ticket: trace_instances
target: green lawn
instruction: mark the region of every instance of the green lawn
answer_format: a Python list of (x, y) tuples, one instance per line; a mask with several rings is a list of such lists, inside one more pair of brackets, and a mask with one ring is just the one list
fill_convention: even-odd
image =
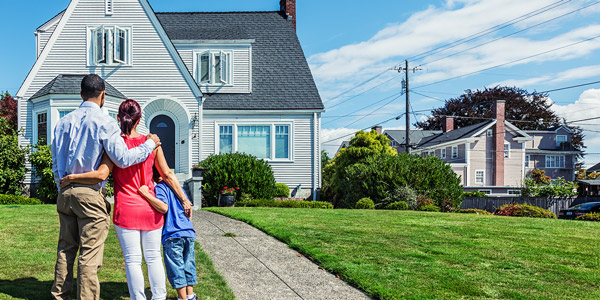
[(292, 209), (274, 208), (210, 208), (209, 210), (245, 221), (280, 239), (302, 253), (315, 259), (320, 265), (377, 298), (386, 299), (420, 299), (427, 298), (446, 299), (471, 298), (512, 299), (600, 299), (600, 223), (560, 220), (405, 211)]
[[(0, 205), (0, 299), (50, 299), (50, 290), (53, 280), (59, 224), (55, 205), (16, 206)], [(99, 273), (101, 284), (101, 299), (129, 299), (123, 259), (119, 244), (112, 226), (105, 245), (104, 258), (104, 264)], [(210, 260), (197, 244), (196, 249), (196, 259), (199, 283), (195, 288), (195, 292), (203, 299), (234, 299), (233, 293), (228, 288), (225, 281), (214, 269)], [(167, 286), (169, 290), (169, 299), (177, 299), (176, 294), (167, 281)], [(149, 285), (146, 281), (147, 293), (150, 297)]]

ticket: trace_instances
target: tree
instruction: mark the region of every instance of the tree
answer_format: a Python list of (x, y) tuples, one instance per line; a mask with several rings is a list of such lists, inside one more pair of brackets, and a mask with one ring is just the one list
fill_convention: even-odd
[[(17, 102), (7, 91), (1, 95), (0, 106), (0, 117), (6, 119), (8, 125), (15, 133), (18, 127), (17, 112)], [(10, 134), (7, 132), (2, 130), (1, 134)]]
[[(547, 93), (530, 93), (523, 89), (515, 87), (496, 87), (481, 90), (467, 90), (460, 96), (447, 100), (444, 106), (433, 110), (431, 115), (427, 120), (415, 123), (417, 127), (426, 130), (440, 130), (445, 116), (456, 116), (455, 129), (495, 118), (493, 107), (496, 100), (506, 100), (505, 118), (519, 128), (525, 130), (540, 130), (559, 125), (566, 125), (566, 121), (557, 116), (555, 112), (550, 109), (551, 105)], [(583, 151), (585, 147), (583, 141), (583, 133), (580, 127), (567, 125), (574, 132), (572, 142), (573, 147), (577, 150)]]
[(0, 118), (0, 140), (0, 194), (6, 194), (21, 195), (22, 191), (22, 182), (25, 177), (25, 158), (26, 150), (22, 148), (18, 145), (18, 132), (9, 124), (7, 118)]
[(324, 168), (331, 160), (331, 158), (330, 158), (325, 150), (322, 150), (321, 153), (321, 168)]
[(56, 203), (58, 194), (58, 192), (53, 173), (52, 166), (53, 165), (50, 146), (40, 144), (32, 146), (29, 160), (33, 168), (33, 174), (31, 175), (38, 177), (39, 181), (39, 185), (36, 191), (36, 196), (45, 203), (52, 204)]

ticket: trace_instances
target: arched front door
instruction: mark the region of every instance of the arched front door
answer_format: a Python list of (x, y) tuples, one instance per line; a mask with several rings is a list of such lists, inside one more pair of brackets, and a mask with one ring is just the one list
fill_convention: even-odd
[(158, 115), (151, 120), (150, 128), (150, 132), (158, 135), (161, 141), (162, 147), (166, 160), (168, 164), (171, 169), (175, 169), (175, 125), (173, 120), (169, 116), (165, 115)]

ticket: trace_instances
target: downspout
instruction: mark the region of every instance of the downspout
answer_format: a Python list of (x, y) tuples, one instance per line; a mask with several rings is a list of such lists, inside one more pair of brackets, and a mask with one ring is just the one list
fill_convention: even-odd
[(314, 154), (315, 158), (313, 161), (313, 201), (316, 201), (316, 196), (318, 183), (318, 179), (320, 175), (320, 155), (319, 151), (320, 147), (320, 142), (318, 138), (318, 128), (317, 124), (318, 120), (316, 111), (313, 114), (313, 138), (315, 147)]
[(465, 157), (466, 167), (465, 182), (465, 186), (470, 186), (469, 182), (470, 172), (470, 163), (471, 165), (470, 158), (470, 153), (471, 143), (466, 143), (465, 146)]

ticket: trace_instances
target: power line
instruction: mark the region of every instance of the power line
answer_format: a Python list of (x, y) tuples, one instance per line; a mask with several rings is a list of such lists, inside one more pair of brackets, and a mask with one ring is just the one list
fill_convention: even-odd
[(590, 82), (581, 84), (564, 87), (555, 89), (548, 90), (540, 92), (538, 93), (548, 93), (556, 91), (564, 90), (574, 88), (600, 83), (600, 81), (593, 81), (595, 82)]
[(350, 134), (345, 135), (332, 139), (326, 141), (321, 144), (326, 144), (331, 142), (337, 140), (353, 135), (360, 131), (363, 131), (388, 122), (395, 119), (396, 120), (400, 119), (404, 114), (405, 113), (401, 113), (401, 114), (383, 121), (371, 126), (356, 131)]
[(365, 118), (369, 116), (373, 113), (392, 103), (394, 101), (398, 99), (398, 98), (402, 96), (400, 95), (397, 97), (392, 99), (381, 106), (374, 110), (370, 113), (348, 124), (344, 125), (344, 127), (346, 127), (356, 123)]
[[(397, 77), (393, 77), (372, 87), (353, 96), (335, 104), (329, 107), (328, 109), (332, 109), (333, 108), (349, 101), (372, 90), (385, 84), (395, 79)], [(388, 71), (390, 70), (386, 70), (386, 72)]]
[(445, 101), (438, 98), (437, 98), (430, 96), (417, 92), (413, 90), (412, 92), (414, 93), (430, 99), (436, 100), (441, 102), (445, 102)]
[(351, 91), (357, 88), (370, 82), (380, 76), (386, 73), (390, 70), (388, 69), (384, 70), (386, 71), (381, 72), (359, 84), (345, 91), (330, 99), (328, 100), (331, 101), (338, 98)]
[[(366, 106), (360, 108), (346, 115), (348, 115), (353, 114), (361, 111), (375, 105), (395, 96), (401, 95), (404, 93), (396, 93), (391, 95), (377, 101)], [(333, 122), (339, 119), (344, 118), (342, 117), (338, 117), (326, 122), (321, 125), (325, 125)]]

